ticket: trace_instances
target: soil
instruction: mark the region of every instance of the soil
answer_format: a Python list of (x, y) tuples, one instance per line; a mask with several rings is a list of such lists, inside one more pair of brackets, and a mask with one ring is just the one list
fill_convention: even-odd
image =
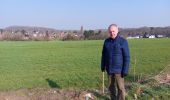
[(42, 89), (38, 88), (40, 89), (23, 89), (12, 91), (6, 91), (0, 92), (0, 100), (85, 100), (86, 96), (86, 94), (90, 95), (91, 97), (88, 99), (91, 100), (96, 99), (96, 95), (98, 95), (94, 92), (91, 93), (87, 91), (83, 91), (79, 92), (81, 91), (69, 90), (55, 89), (51, 88), (53, 89)]
[(164, 84), (170, 85), (170, 74), (163, 74), (161, 75), (157, 75), (155, 78), (159, 83)]
[(170, 85), (170, 65), (166, 66), (168, 67), (164, 67), (166, 68), (159, 73), (159, 74), (155, 76), (155, 79), (160, 83)]

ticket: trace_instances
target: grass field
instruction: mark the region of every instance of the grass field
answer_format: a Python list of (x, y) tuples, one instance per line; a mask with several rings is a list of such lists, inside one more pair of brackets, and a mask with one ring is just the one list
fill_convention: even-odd
[[(0, 90), (12, 90), (16, 89), (25, 88), (46, 87), (44, 88), (55, 87), (65, 89), (65, 88), (86, 89), (99, 89), (101, 85), (101, 77), (100, 64), (102, 47), (103, 41), (99, 40), (95, 41), (91, 40), (89, 41), (30, 41), (19, 41), (15, 42), (9, 41), (1, 41), (0, 44)], [(151, 76), (155, 75), (161, 71), (164, 67), (170, 64), (170, 39), (131, 39), (133, 40), (128, 40), (130, 49), (131, 57), (131, 61), (129, 75), (126, 79), (126, 81), (133, 81), (133, 70), (135, 66), (136, 74), (142, 74), (142, 76)], [(134, 63), (136, 58), (136, 64)]]

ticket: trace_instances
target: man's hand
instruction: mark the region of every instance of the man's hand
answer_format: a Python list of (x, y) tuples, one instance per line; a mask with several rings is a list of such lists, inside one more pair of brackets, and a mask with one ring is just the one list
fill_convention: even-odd
[(121, 77), (123, 78), (127, 76), (127, 74), (123, 73), (121, 73)]

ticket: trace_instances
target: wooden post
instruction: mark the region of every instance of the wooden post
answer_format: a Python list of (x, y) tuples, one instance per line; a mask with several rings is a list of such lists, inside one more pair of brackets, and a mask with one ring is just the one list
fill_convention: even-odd
[(102, 72), (102, 95), (104, 95), (104, 72)]

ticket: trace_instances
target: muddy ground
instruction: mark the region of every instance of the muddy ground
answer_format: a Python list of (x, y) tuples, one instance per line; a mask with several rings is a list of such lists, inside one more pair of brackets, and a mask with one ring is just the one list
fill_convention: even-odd
[(39, 89), (23, 89), (12, 91), (8, 91), (0, 92), (0, 100), (85, 100), (86, 96), (86, 94), (89, 94), (90, 92), (91, 98), (88, 99), (91, 100), (95, 100), (99, 98), (102, 99), (102, 98), (106, 100), (110, 99), (107, 97), (105, 97), (101, 96), (99, 92), (97, 91), (83, 91), (79, 92), (81, 91), (69, 90), (53, 89), (43, 89), (37, 88)]

